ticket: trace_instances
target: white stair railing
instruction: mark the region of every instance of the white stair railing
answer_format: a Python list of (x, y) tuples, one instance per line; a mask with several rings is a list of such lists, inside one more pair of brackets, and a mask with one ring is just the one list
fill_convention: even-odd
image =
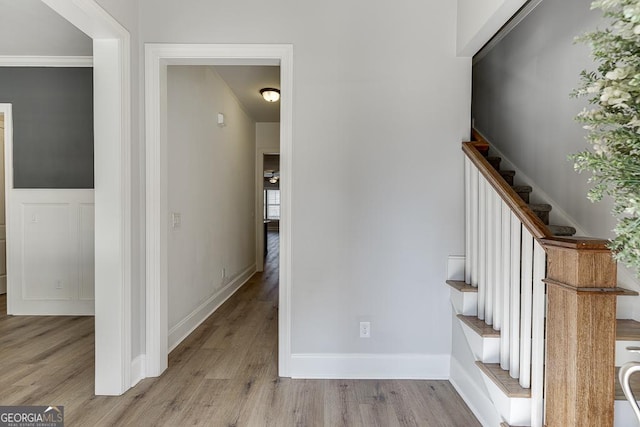
[(493, 169), (481, 171), (477, 166), (478, 158), (472, 159), (467, 152), (465, 159), (465, 219), (466, 223), (465, 240), (467, 244), (465, 262), (465, 278), (468, 283), (478, 288), (478, 317), (500, 332), (500, 366), (514, 378), (518, 379), (521, 387), (531, 390), (531, 421), (533, 427), (543, 427), (544, 338), (545, 316), (545, 283), (546, 253), (536, 238), (546, 237), (547, 230), (542, 223), (524, 208), (524, 202), (513, 201), (519, 196), (505, 183), (497, 183), (503, 178)]

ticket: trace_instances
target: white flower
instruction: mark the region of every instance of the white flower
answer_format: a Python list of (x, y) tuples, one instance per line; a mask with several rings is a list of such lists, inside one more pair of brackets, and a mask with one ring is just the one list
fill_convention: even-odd
[(625, 106), (625, 102), (631, 99), (631, 95), (627, 92), (610, 86), (604, 89), (600, 98), (600, 102), (613, 106)]
[(592, 9), (598, 8), (607, 9), (615, 7), (620, 3), (620, 0), (597, 0), (592, 3), (591, 6)]
[(628, 205), (625, 209), (624, 212), (630, 215), (634, 215), (638, 212), (640, 207), (638, 201), (638, 200), (632, 198), (628, 200)]
[(602, 88), (602, 82), (598, 81), (592, 85), (587, 87), (586, 90), (587, 93), (599, 93)]
[(606, 73), (605, 77), (609, 80), (621, 80), (625, 78), (629, 75), (629, 71), (630, 71), (629, 67), (622, 68), (618, 67), (619, 68), (616, 68), (612, 71)]

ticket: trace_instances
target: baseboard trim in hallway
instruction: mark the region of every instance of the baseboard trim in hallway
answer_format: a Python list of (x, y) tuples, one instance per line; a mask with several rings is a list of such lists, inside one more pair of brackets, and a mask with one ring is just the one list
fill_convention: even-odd
[(238, 275), (224, 287), (214, 294), (176, 325), (169, 330), (168, 339), (169, 353), (174, 349), (214, 312), (248, 281), (256, 272), (256, 264), (253, 264)]
[(445, 380), (449, 378), (450, 355), (396, 354), (323, 354), (293, 354), (291, 364), (292, 378), (323, 379), (418, 379)]

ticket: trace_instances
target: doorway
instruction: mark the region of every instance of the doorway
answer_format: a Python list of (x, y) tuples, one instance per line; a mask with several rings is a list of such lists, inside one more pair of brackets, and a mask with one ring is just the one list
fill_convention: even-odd
[[(93, 0), (78, 2), (54, 0), (41, 0), (50, 8), (93, 39), (94, 93), (94, 145), (95, 207), (95, 395), (120, 395), (130, 388), (134, 382), (145, 376), (140, 363), (132, 362), (131, 275), (132, 244), (131, 149), (131, 67), (130, 35), (126, 29)], [(139, 366), (138, 370), (132, 373), (134, 366)]]
[[(290, 342), (291, 292), (290, 286), (291, 268), (291, 212), (292, 96), (292, 62), (293, 50), (291, 45), (195, 45), (149, 44), (145, 46), (146, 182), (146, 257), (147, 261), (146, 280), (146, 352), (147, 376), (158, 376), (168, 367), (168, 290), (167, 251), (168, 233), (166, 224), (170, 224), (170, 216), (167, 204), (167, 130), (166, 126), (167, 102), (167, 66), (173, 65), (280, 65), (281, 97), (280, 145), (282, 181), (280, 191), (281, 215), (280, 228), (279, 309), (278, 355), (280, 376), (289, 376), (289, 367), (291, 355)], [(255, 212), (260, 212), (261, 205), (256, 205)]]

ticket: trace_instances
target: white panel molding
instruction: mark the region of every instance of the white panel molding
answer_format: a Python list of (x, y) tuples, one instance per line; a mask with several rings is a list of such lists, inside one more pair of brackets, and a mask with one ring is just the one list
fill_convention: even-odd
[(342, 353), (338, 354), (324, 353), (304, 354), (300, 353), (291, 355), (291, 368), (290, 372), (292, 378), (318, 379), (437, 379), (449, 379), (450, 355), (412, 354), (346, 354)]
[[(8, 195), (7, 221), (9, 234), (7, 241), (8, 298), (10, 302), (7, 313), (14, 315), (94, 315), (94, 302), (92, 298), (81, 298), (88, 293), (82, 286), (93, 288), (94, 284), (93, 276), (87, 280), (82, 280), (82, 273), (86, 259), (93, 261), (93, 248), (82, 248), (84, 241), (93, 240), (93, 223), (83, 226), (82, 208), (92, 206), (94, 201), (94, 189), (10, 189)], [(94, 218), (84, 218), (85, 222)]]
[(229, 298), (238, 290), (247, 283), (256, 271), (256, 265), (254, 264), (246, 269), (235, 277), (226, 285), (212, 295), (188, 315), (168, 331), (168, 353), (174, 349), (225, 302)]
[(93, 67), (93, 56), (12, 56), (0, 55), (0, 67)]
[(146, 210), (145, 214), (146, 230), (146, 354), (147, 376), (158, 376), (168, 367), (168, 332), (167, 328), (168, 308), (167, 230), (168, 226), (167, 177), (166, 102), (166, 65), (219, 65), (224, 63), (239, 65), (280, 65), (281, 81), (281, 120), (280, 124), (281, 176), (281, 199), (280, 250), (278, 356), (280, 376), (290, 376), (291, 348), (291, 283), (292, 222), (291, 213), (292, 173), (293, 67), (293, 46), (281, 44), (145, 44), (145, 110)]

